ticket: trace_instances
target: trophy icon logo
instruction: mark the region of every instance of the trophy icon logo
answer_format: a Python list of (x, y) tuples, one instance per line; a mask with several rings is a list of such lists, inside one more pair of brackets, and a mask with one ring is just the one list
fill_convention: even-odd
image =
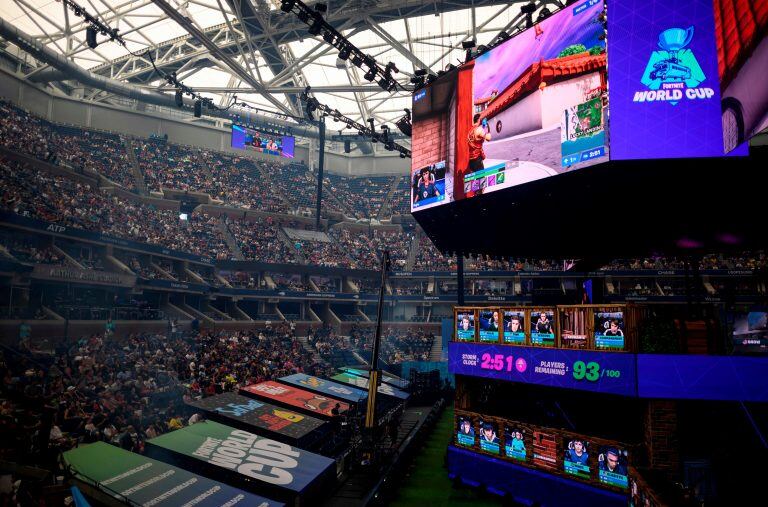
[[(658, 50), (653, 52), (643, 75), (641, 82), (651, 90), (657, 90), (672, 87), (667, 85), (674, 83), (681, 83), (688, 88), (695, 88), (707, 78), (704, 74), (692, 50), (687, 47), (694, 38), (694, 26), (686, 28), (669, 28), (660, 33), (658, 39)], [(677, 102), (671, 101), (674, 106)], [(680, 85), (673, 86), (679, 88)]]

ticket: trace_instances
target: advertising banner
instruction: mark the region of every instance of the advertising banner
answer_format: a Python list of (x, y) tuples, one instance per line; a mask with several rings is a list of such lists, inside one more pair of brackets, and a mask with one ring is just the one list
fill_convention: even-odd
[(272, 507), (285, 505), (240, 490), (150, 458), (145, 457), (102, 442), (77, 447), (63, 454), (64, 462), (74, 475), (75, 479), (103, 494), (134, 505), (152, 506), (157, 505), (193, 505), (199, 507), (241, 506)]
[[(362, 388), (368, 390), (369, 379), (361, 377), (348, 373), (341, 373), (330, 378), (338, 381)], [(395, 388), (385, 383), (381, 383), (377, 389), (378, 393), (395, 397), (399, 399), (404, 400), (409, 397), (408, 393)]]
[[(400, 389), (404, 389), (408, 387), (408, 381), (403, 379), (394, 377), (382, 371), (381, 378), (382, 382), (384, 382), (392, 386)], [(352, 368), (346, 367), (342, 369), (343, 371), (359, 377), (369, 378), (369, 372), (366, 370), (358, 368)]]
[(333, 397), (342, 399), (352, 403), (357, 403), (361, 402), (367, 398), (367, 391), (325, 379), (311, 376), (304, 374), (299, 373), (277, 379), (281, 382), (313, 391), (329, 395)]
[(351, 406), (343, 401), (272, 381), (267, 381), (257, 384), (253, 384), (241, 388), (240, 392), (246, 396), (272, 400), (281, 404), (294, 407), (301, 412), (309, 412), (316, 416), (328, 418), (333, 417), (332, 409), (339, 403), (339, 413), (347, 412)]
[(239, 476), (243, 479), (252, 479), (258, 485), (268, 488), (276, 487), (298, 493), (306, 489), (330, 470), (335, 471), (335, 462), (331, 459), (282, 443), (211, 421), (205, 421), (162, 435), (147, 442), (151, 446), (162, 448), (222, 469)]
[(549, 348), (524, 347), (451, 342), (449, 346), (449, 369), (451, 373), (478, 376), (503, 380), (629, 396), (637, 396), (635, 354), (581, 350), (564, 350)]
[(324, 422), (312, 417), (233, 393), (225, 393), (220, 395), (194, 401), (188, 404), (230, 422), (234, 422), (241, 426), (245, 425), (253, 427), (253, 431), (259, 433), (258, 428), (270, 433), (270, 436), (279, 435), (288, 438), (280, 439), (295, 442), (299, 441), (324, 425)]

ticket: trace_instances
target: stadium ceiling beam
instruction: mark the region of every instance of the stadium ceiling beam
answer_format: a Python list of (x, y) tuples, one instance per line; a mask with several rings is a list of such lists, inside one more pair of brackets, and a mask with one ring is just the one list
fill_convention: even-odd
[(241, 79), (258, 91), (264, 94), (265, 98), (280, 111), (293, 116), (294, 112), (284, 104), (265, 90), (263, 85), (252, 76), (231, 57), (223, 51), (205, 35), (203, 31), (199, 29), (186, 17), (179, 12), (165, 0), (153, 0), (153, 2), (182, 27), (209, 50), (211, 54), (215, 56), (226, 64), (227, 67)]
[[(381, 88), (376, 84), (340, 84), (336, 85), (328, 85), (312, 86), (311, 91), (317, 93), (361, 92), (366, 93), (380, 92)], [(253, 94), (258, 94), (261, 92), (249, 88), (233, 87), (195, 87), (195, 91), (207, 93), (233, 93), (238, 95)], [(306, 88), (299, 86), (270, 86), (268, 85), (264, 88), (270, 93), (278, 94), (283, 93), (301, 93)]]
[[(380, 27), (379, 24), (369, 17), (366, 17), (366, 21), (374, 33), (375, 33), (413, 64), (414, 70), (419, 69), (432, 70), (410, 50), (409, 50), (401, 43)], [(405, 69), (401, 69), (402, 72)]]

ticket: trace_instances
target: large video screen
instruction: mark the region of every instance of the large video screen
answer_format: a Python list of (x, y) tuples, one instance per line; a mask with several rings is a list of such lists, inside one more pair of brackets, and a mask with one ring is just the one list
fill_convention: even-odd
[(768, 311), (751, 311), (747, 313), (740, 313), (735, 316), (732, 336), (733, 350), (734, 353), (756, 353), (763, 354), (768, 353)]
[(233, 124), (232, 129), (231, 144), (232, 148), (251, 151), (289, 158), (294, 158), (295, 140), (294, 136), (282, 136), (261, 132), (257, 130)]
[[(463, 185), (456, 187), (455, 198), (470, 197), (607, 161), (606, 110), (607, 98), (606, 78), (607, 58), (604, 26), (599, 18), (604, 12), (603, 0), (589, 0), (566, 7), (459, 69), (456, 172)], [(469, 99), (472, 107), (461, 107)]]

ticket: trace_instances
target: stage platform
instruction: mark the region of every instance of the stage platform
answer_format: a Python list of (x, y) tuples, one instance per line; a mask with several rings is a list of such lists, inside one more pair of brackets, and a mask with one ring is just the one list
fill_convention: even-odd
[(376, 467), (364, 468), (358, 467), (350, 473), (338, 488), (323, 505), (327, 507), (359, 507), (369, 504), (374, 497), (388, 475), (395, 467), (433, 410), (437, 411), (434, 405), (409, 407), (404, 410), (395, 444), (391, 445), (390, 440), (386, 437), (380, 442), (379, 447), (389, 448), (386, 459)]

